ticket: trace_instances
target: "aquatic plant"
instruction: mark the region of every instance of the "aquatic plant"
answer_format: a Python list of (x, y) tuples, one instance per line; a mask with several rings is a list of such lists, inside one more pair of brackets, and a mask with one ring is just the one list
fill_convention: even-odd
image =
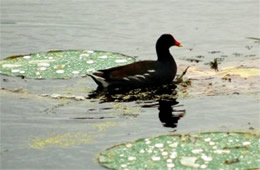
[(219, 71), (218, 66), (218, 59), (217, 58), (213, 58), (215, 59), (209, 63), (211, 69), (214, 69), (215, 71)]
[(82, 50), (67, 50), (63, 51), (53, 51), (31, 54), (25, 55), (11, 56), (5, 59), (0, 61), (0, 74), (30, 78), (39, 79), (62, 78), (82, 77), (101, 69), (106, 69), (112, 67), (128, 64), (134, 62), (135, 58), (127, 56), (122, 54), (102, 51)]
[(100, 154), (98, 160), (101, 165), (111, 169), (175, 169), (173, 168), (182, 169), (200, 168), (203, 169), (248, 169), (259, 168), (259, 163), (258, 161), (260, 153), (258, 148), (259, 146), (259, 135), (250, 133), (222, 132), (210, 132), (208, 133), (189, 134), (177, 135), (167, 135), (142, 139), (132, 142), (125, 143), (111, 147)]

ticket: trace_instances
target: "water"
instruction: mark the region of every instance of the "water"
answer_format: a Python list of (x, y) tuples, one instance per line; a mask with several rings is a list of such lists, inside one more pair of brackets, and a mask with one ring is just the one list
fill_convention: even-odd
[[(76, 101), (63, 99), (59, 100), (41, 96), (41, 94), (71, 94), (87, 96), (97, 85), (89, 78), (78, 78), (67, 80), (35, 80), (15, 78), (1, 76), (1, 105), (1, 169), (102, 169), (96, 161), (96, 154), (106, 148), (119, 143), (155, 135), (159, 135), (167, 133), (181, 133), (203, 131), (238, 130), (259, 129), (259, 98), (255, 94), (227, 95), (221, 93), (216, 96), (199, 96), (188, 98), (178, 97), (176, 103), (160, 103), (153, 101), (147, 103), (141, 102), (116, 103), (112, 102), (99, 104), (99, 100)], [(54, 49), (90, 49), (117, 52), (133, 56), (138, 56), (138, 60), (152, 59), (156, 58), (154, 46), (157, 39), (162, 33), (172, 33), (185, 46), (181, 48), (172, 48), (171, 50), (180, 66), (180, 70), (190, 64), (207, 69), (206, 63), (221, 55), (227, 56), (220, 66), (235, 65), (259, 59), (259, 44), (246, 37), (254, 37), (259, 38), (259, 1), (255, 0), (241, 1), (214, 1), (204, 2), (167, 0), (162, 2), (136, 1), (124, 1), (116, 2), (112, 1), (70, 0), (57, 1), (23, 0), (25, 1), (1, 0), (1, 59), (11, 55), (47, 51)], [(63, 146), (64, 142), (77, 138), (76, 133), (80, 138), (91, 139), (89, 142), (73, 143)], [(204, 55), (203, 62), (197, 64), (188, 62), (184, 59), (191, 58), (198, 55)], [(63, 135), (63, 142), (46, 142), (58, 135)], [(41, 139), (42, 148), (35, 148), (37, 144), (34, 139)], [(208, 53), (213, 51), (221, 51), (218, 53)], [(65, 136), (69, 133), (70, 137)]]
[[(52, 49), (98, 49), (124, 53), (125, 54), (141, 56), (141, 59), (154, 58), (154, 47), (156, 39), (163, 33), (173, 33), (179, 41), (183, 43), (185, 49), (192, 48), (197, 52), (213, 50), (222, 50), (226, 52), (239, 52), (243, 50), (243, 45), (249, 42), (245, 37), (259, 37), (259, 15), (258, 8), (260, 3), (256, 0), (242, 1), (238, 3), (235, 1), (214, 1), (208, 2), (180, 1), (169, 0), (164, 2), (133, 1), (129, 2), (126, 1), (114, 3), (114, 1), (106, 1), (98, 2), (94, 1), (72, 0), (74, 1), (66, 0), (62, 2), (56, 0), (52, 1), (32, 1), (28, 0), (20, 2), (13, 0), (7, 1), (3, 0), (1, 3), (1, 58), (15, 54), (20, 54), (33, 52), (46, 51)], [(176, 51), (176, 56), (183, 55), (183, 50)]]

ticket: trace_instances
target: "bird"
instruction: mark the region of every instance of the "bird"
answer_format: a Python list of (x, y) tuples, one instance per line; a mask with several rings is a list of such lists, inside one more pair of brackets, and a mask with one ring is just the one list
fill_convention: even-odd
[(174, 79), (176, 75), (177, 71), (177, 65), (173, 57), (170, 52), (170, 47), (175, 46), (182, 47), (182, 44), (174, 38), (173, 34), (163, 34), (158, 39), (155, 46), (157, 54), (157, 60), (147, 60), (135, 62), (127, 65), (114, 67), (109, 69), (99, 70), (90, 75), (89, 75), (95, 82), (98, 86), (97, 90), (98, 89), (124, 88), (132, 88), (130, 89), (139, 88), (144, 88), (153, 86), (158, 86), (171, 83)]

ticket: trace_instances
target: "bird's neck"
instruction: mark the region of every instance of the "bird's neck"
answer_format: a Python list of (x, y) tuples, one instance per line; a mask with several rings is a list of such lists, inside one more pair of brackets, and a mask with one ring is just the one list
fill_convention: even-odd
[(162, 47), (158, 46), (156, 46), (156, 50), (158, 59), (157, 59), (158, 61), (167, 62), (175, 62), (171, 54), (170, 55), (170, 51), (169, 48)]

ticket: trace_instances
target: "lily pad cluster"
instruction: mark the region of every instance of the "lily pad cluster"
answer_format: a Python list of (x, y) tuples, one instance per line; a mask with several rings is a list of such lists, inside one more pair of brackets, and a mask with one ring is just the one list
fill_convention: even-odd
[(250, 133), (240, 133), (213, 132), (209, 133), (205, 133), (180, 135), (166, 135), (157, 137), (142, 139), (132, 142), (121, 144), (108, 149), (101, 153), (100, 154), (98, 160), (101, 165), (111, 169), (194, 169), (249, 169), (260, 168), (259, 135)]
[(98, 70), (105, 69), (112, 67), (128, 64), (134, 62), (135, 60), (134, 58), (122, 54), (102, 51), (82, 50), (68, 50), (64, 51), (51, 51), (47, 52), (24, 55), (15, 56), (11, 56), (5, 59), (0, 61), (0, 74), (3, 74), (11, 76), (18, 76), (37, 79), (60, 78), (66, 78), (86, 76), (88, 74), (90, 74)]

